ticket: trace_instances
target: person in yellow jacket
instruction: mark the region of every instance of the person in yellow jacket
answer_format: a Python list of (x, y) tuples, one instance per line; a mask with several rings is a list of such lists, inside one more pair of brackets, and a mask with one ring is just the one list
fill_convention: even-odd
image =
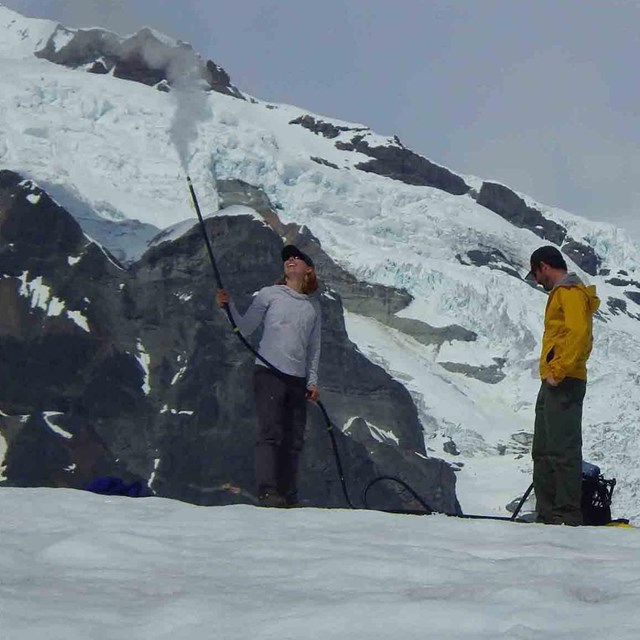
[(549, 524), (563, 524), (575, 526), (582, 524), (581, 499), (582, 469), (582, 407), (586, 390), (587, 370), (586, 364), (592, 349), (592, 318), (600, 304), (594, 286), (586, 286), (576, 274), (567, 270), (567, 265), (560, 251), (554, 246), (543, 246), (532, 253), (530, 260), (531, 269), (530, 276), (549, 293), (544, 320), (544, 331), (539, 369), (542, 384), (536, 402), (534, 436), (532, 449), (533, 465), (533, 479), (537, 505), (537, 521)]

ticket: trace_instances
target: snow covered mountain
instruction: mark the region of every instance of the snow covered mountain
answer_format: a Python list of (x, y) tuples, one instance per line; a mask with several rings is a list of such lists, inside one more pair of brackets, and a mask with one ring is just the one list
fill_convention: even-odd
[[(584, 458), (600, 465), (606, 476), (618, 478), (614, 515), (640, 518), (640, 470), (637, 463), (640, 431), (640, 248), (621, 230), (545, 206), (500, 184), (453, 172), (412, 152), (396, 138), (378, 135), (364, 125), (343, 122), (286, 105), (265, 103), (234, 87), (218, 64), (202, 61), (188, 46), (146, 29), (128, 39), (98, 30), (75, 31), (47, 21), (28, 19), (0, 6), (0, 167), (29, 179), (73, 215), (84, 231), (123, 263), (135, 264), (151, 244), (178, 237), (195, 222), (185, 181), (187, 171), (193, 178), (204, 212), (234, 214), (241, 204), (285, 237), (292, 229), (315, 255), (329, 285), (343, 298), (347, 334), (365, 356), (403, 384), (414, 400), (429, 455), (447, 460), (457, 469), (457, 496), (466, 512), (499, 513), (530, 484), (530, 446), (545, 295), (523, 281), (530, 253), (539, 245), (552, 243), (561, 247), (580, 276), (596, 285), (603, 305), (597, 317), (584, 422)], [(371, 304), (366, 292), (376, 286), (381, 304)], [(21, 291), (35, 303), (28, 274)]]

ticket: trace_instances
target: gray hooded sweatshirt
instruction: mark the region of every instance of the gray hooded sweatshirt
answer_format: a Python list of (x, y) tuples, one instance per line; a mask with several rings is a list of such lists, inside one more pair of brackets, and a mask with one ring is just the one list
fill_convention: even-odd
[[(321, 339), (321, 319), (319, 305), (307, 295), (299, 293), (285, 285), (275, 285), (261, 288), (243, 317), (231, 301), (229, 305), (233, 317), (243, 335), (248, 336), (263, 322), (264, 329), (258, 353), (280, 371), (291, 376), (306, 378), (308, 387), (317, 386)], [(266, 366), (257, 358), (256, 364)]]
[(567, 274), (559, 281), (555, 284), (554, 288), (561, 286), (568, 286), (585, 285), (585, 284), (576, 273), (572, 272), (567, 272)]

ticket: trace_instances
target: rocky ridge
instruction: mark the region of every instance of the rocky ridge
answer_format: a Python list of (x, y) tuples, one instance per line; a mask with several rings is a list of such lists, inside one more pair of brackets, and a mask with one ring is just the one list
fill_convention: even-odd
[[(128, 268), (83, 234), (78, 224), (40, 188), (11, 171), (0, 171), (0, 303), (5, 311), (0, 322), (0, 353), (3, 363), (0, 385), (0, 431), (8, 445), (3, 467), (4, 485), (83, 487), (96, 476), (111, 475), (144, 483), (156, 494), (206, 505), (253, 501), (252, 441), (255, 418), (250, 388), (253, 357), (238, 345), (223, 314), (212, 305), (214, 285), (201, 233), (197, 226), (176, 239), (159, 243)], [(424, 440), (414, 405), (406, 390), (379, 367), (366, 360), (348, 340), (344, 327), (340, 297), (327, 280), (320, 296), (323, 319), (323, 347), (320, 371), (323, 399), (336, 426), (346, 426), (356, 420), (371, 426), (368, 435), (345, 435), (336, 431), (348, 484), (355, 502), (364, 485), (378, 474), (410, 477), (414, 488), (439, 510), (457, 511), (453, 470), (440, 460), (425, 457)], [(273, 231), (250, 216), (219, 216), (207, 220), (207, 230), (214, 241), (220, 270), (241, 309), (249, 303), (253, 292), (279, 277), (281, 240)], [(321, 413), (310, 405), (301, 494), (307, 505), (337, 506), (345, 504)], [(415, 506), (410, 498), (389, 485), (375, 489), (379, 506)], [(253, 249), (241, 262), (236, 258), (249, 243)]]

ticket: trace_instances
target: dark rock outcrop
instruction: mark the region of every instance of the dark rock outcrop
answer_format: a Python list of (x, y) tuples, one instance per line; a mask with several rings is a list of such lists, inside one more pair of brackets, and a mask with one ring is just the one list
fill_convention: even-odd
[(528, 229), (532, 231), (541, 238), (561, 246), (566, 237), (567, 233), (563, 226), (548, 220), (538, 210), (527, 205), (523, 199), (506, 186), (497, 183), (483, 182), (482, 186), (476, 200), (478, 204), (491, 210), (518, 227)]
[(216, 184), (220, 201), (220, 208), (224, 208), (236, 205), (246, 206), (252, 208), (267, 220), (269, 216), (276, 215), (276, 207), (278, 206), (273, 204), (263, 190), (241, 180), (233, 179), (226, 180), (218, 180)]
[(477, 340), (477, 334), (459, 325), (449, 325), (442, 327), (435, 327), (425, 322), (410, 318), (393, 316), (387, 319), (385, 324), (410, 336), (419, 342), (426, 345), (434, 345), (441, 346), (443, 343), (456, 341), (467, 342), (473, 342)]
[(561, 225), (544, 217), (540, 211), (527, 205), (525, 201), (508, 187), (497, 183), (483, 182), (480, 192), (476, 196), (477, 203), (487, 208), (518, 227), (528, 229), (541, 238), (557, 245), (582, 269), (591, 275), (596, 275), (602, 261), (592, 248), (576, 241), (567, 235), (566, 229)]
[[(465, 183), (463, 179), (445, 168), (435, 164), (405, 147), (396, 136), (388, 145), (371, 146), (365, 139), (365, 133), (353, 136), (350, 142), (336, 141), (336, 147), (341, 150), (358, 152), (373, 158), (373, 160), (355, 165), (358, 169), (394, 179), (408, 184), (434, 187), (455, 195), (462, 195), (470, 191), (470, 187)], [(290, 124), (299, 125), (325, 138), (332, 139), (345, 132), (369, 132), (367, 128), (341, 126), (317, 119), (309, 115), (305, 115), (292, 120)]]
[(455, 195), (463, 195), (469, 192), (470, 188), (463, 179), (444, 167), (437, 165), (408, 149), (397, 140), (393, 143), (382, 146), (370, 146), (363, 135), (356, 135), (348, 143), (336, 142), (336, 147), (342, 150), (358, 152), (373, 158), (373, 160), (357, 164), (356, 168), (366, 172), (370, 172), (409, 184), (413, 185), (433, 187)]
[(310, 159), (318, 164), (329, 167), (335, 169), (339, 169), (339, 168), (336, 164), (322, 158), (311, 156)]
[[(252, 501), (254, 412), (251, 390), (253, 356), (240, 346), (222, 313), (214, 307), (208, 257), (197, 226), (178, 239), (158, 244), (127, 270), (82, 233), (77, 223), (42, 191), (12, 172), (0, 171), (0, 303), (4, 311), (0, 319), (0, 433), (7, 443), (4, 474), (8, 486), (83, 486), (98, 475), (112, 475), (150, 485), (158, 495), (209, 505)], [(398, 443), (374, 456), (363, 443), (334, 429), (348, 486), (355, 503), (364, 485), (377, 475), (404, 475), (415, 480), (424, 498), (438, 510), (457, 511), (453, 471), (440, 460), (426, 459), (421, 425), (407, 390), (368, 360), (347, 340), (339, 296), (327, 290), (319, 297), (323, 315), (323, 348), (320, 372), (323, 400), (338, 428), (359, 417), (393, 435)], [(206, 221), (220, 270), (240, 309), (249, 303), (251, 293), (279, 277), (281, 239), (269, 228), (249, 216), (219, 217)], [(345, 504), (322, 414), (311, 404), (300, 491), (306, 504), (332, 506)], [(385, 486), (377, 494), (378, 505), (396, 508), (413, 503), (397, 488)]]
[(606, 279), (606, 283), (614, 286), (623, 287), (632, 286), (640, 290), (640, 282), (631, 279), (625, 278), (614, 277), (607, 280)]
[(115, 77), (133, 81), (166, 90), (187, 73), (201, 79), (204, 88), (245, 100), (241, 93), (231, 82), (229, 76), (223, 68), (209, 60), (205, 62), (195, 53), (190, 45), (181, 42), (171, 43), (156, 36), (152, 30), (145, 28), (128, 38), (123, 38), (113, 33), (100, 29), (70, 30), (59, 25), (44, 47), (35, 53), (36, 56), (71, 68), (82, 68), (92, 73), (103, 74), (112, 73)]
[[(606, 301), (607, 307), (609, 311), (612, 315), (619, 315), (620, 313), (624, 314), (633, 319), (640, 320), (640, 313), (634, 313), (629, 308), (628, 302), (622, 299), (609, 296)], [(624, 291), (623, 294), (630, 300), (636, 304), (640, 305), (640, 293)]]
[(591, 275), (597, 275), (602, 261), (600, 257), (595, 252), (592, 247), (583, 244), (569, 238), (567, 238), (568, 241), (561, 248), (562, 252), (566, 255), (585, 272)]
[(467, 252), (465, 256), (457, 255), (456, 257), (461, 264), (470, 264), (476, 266), (486, 266), (494, 270), (502, 271), (513, 277), (520, 279), (521, 277), (516, 264), (510, 260), (498, 249), (475, 249)]
[(488, 384), (496, 384), (502, 381), (507, 375), (502, 371), (504, 364), (504, 360), (498, 359), (495, 364), (488, 366), (475, 366), (462, 363), (446, 362), (438, 363), (445, 369), (453, 373), (460, 373), (464, 375), (478, 380)]
[(635, 304), (640, 305), (640, 292), (632, 291), (623, 291), (624, 295), (629, 299), (633, 301)]
[(607, 299), (607, 305), (610, 311), (613, 315), (617, 315), (621, 312), (623, 313), (627, 313), (627, 305), (626, 301), (617, 298), (609, 297)]
[(460, 455), (460, 451), (458, 450), (457, 446), (454, 441), (451, 439), (449, 440), (443, 444), (443, 450), (447, 453), (451, 455), (456, 456)]
[(335, 124), (316, 119), (312, 116), (308, 115), (303, 115), (289, 122), (289, 124), (298, 125), (326, 138), (332, 139), (347, 131), (366, 131), (368, 128), (355, 128), (351, 127), (334, 125)]

